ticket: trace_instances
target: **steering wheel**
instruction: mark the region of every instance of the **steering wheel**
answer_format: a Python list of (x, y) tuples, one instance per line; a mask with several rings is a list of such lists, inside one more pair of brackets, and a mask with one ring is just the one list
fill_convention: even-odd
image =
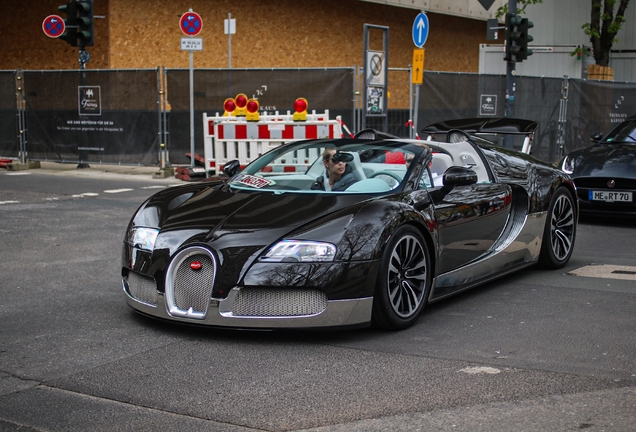
[(373, 178), (381, 176), (389, 177), (387, 178), (381, 178), (392, 188), (394, 188), (402, 179), (399, 175), (391, 171), (377, 171), (370, 175), (369, 178)]

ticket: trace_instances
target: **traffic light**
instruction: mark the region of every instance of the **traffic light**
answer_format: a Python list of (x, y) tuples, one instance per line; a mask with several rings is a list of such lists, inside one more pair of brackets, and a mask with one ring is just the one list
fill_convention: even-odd
[(93, 0), (79, 0), (76, 2), (77, 16), (77, 35), (79, 44), (81, 47), (94, 45), (94, 23)]
[(76, 4), (75, 0), (70, 0), (67, 4), (59, 6), (58, 10), (67, 16), (64, 20), (65, 24), (65, 31), (59, 38), (66, 41), (70, 45), (75, 47), (78, 46), (77, 39), (77, 13)]
[(521, 56), (520, 60), (524, 60), (534, 53), (532, 50), (528, 48), (528, 44), (534, 40), (532, 36), (528, 34), (528, 30), (534, 27), (534, 24), (526, 18), (522, 18), (520, 23), (518, 29), (521, 35), (520, 39), (521, 51)]
[(526, 18), (522, 18), (516, 14), (507, 13), (505, 22), (506, 30), (506, 48), (504, 60), (515, 62), (520, 62), (528, 58), (528, 56), (533, 54), (531, 49), (528, 48), (528, 43), (533, 41), (533, 37), (528, 34), (528, 30), (534, 26), (534, 24)]

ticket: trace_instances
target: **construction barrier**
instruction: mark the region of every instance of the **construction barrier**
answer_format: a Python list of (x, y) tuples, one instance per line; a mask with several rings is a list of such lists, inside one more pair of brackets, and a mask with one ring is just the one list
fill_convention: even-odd
[[(339, 116), (334, 120), (329, 120), (329, 111), (327, 110), (322, 114), (307, 114), (306, 119), (301, 121), (294, 120), (294, 114), (264, 114), (259, 116), (259, 121), (249, 121), (244, 117), (238, 117), (230, 115), (224, 116), (217, 114), (213, 117), (203, 113), (204, 158), (205, 168), (209, 173), (220, 174), (225, 163), (232, 160), (238, 160), (243, 167), (268, 151), (285, 143), (307, 139), (342, 138), (341, 120)], [(310, 155), (298, 155), (298, 159), (280, 162), (288, 167), (309, 165), (314, 160), (309, 160)]]

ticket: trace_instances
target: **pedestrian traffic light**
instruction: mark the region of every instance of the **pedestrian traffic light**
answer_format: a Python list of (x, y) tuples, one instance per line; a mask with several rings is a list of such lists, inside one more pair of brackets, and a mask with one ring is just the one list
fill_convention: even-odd
[(79, 0), (76, 2), (77, 16), (77, 23), (78, 27), (77, 34), (79, 44), (81, 47), (94, 45), (94, 23), (93, 0)]
[(74, 46), (78, 46), (77, 39), (77, 13), (76, 4), (75, 0), (70, 0), (67, 4), (59, 6), (58, 10), (67, 16), (64, 19), (65, 27), (65, 31), (59, 38), (66, 41), (69, 45)]
[(528, 56), (533, 54), (531, 49), (528, 48), (528, 43), (532, 41), (533, 37), (528, 34), (528, 29), (534, 27), (534, 24), (526, 18), (522, 18), (515, 14), (507, 13), (505, 22), (506, 30), (506, 47), (504, 60), (514, 62), (520, 62), (528, 58)]

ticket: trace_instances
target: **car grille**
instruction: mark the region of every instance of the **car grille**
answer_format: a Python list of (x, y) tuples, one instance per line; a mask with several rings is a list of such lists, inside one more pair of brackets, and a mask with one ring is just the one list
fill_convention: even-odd
[(636, 189), (636, 179), (624, 178), (600, 177), (581, 177), (574, 180), (575, 185), (579, 188), (610, 190), (607, 183), (611, 180), (615, 180), (615, 185), (613, 189), (620, 190), (631, 190)]
[(275, 289), (253, 288), (242, 288), (239, 292), (231, 310), (234, 316), (261, 317), (282, 317), (315, 315), (324, 311), (327, 306), (327, 295), (321, 291), (306, 289)]
[(158, 302), (158, 297), (156, 283), (154, 279), (140, 275), (137, 273), (131, 271), (125, 279), (127, 290), (131, 297), (132, 297), (138, 301), (149, 305), (156, 306)]
[(193, 247), (185, 250), (176, 255), (169, 267), (166, 280), (166, 302), (170, 315), (199, 319), (205, 318), (210, 302), (216, 270), (216, 263), (210, 252), (200, 247)]

